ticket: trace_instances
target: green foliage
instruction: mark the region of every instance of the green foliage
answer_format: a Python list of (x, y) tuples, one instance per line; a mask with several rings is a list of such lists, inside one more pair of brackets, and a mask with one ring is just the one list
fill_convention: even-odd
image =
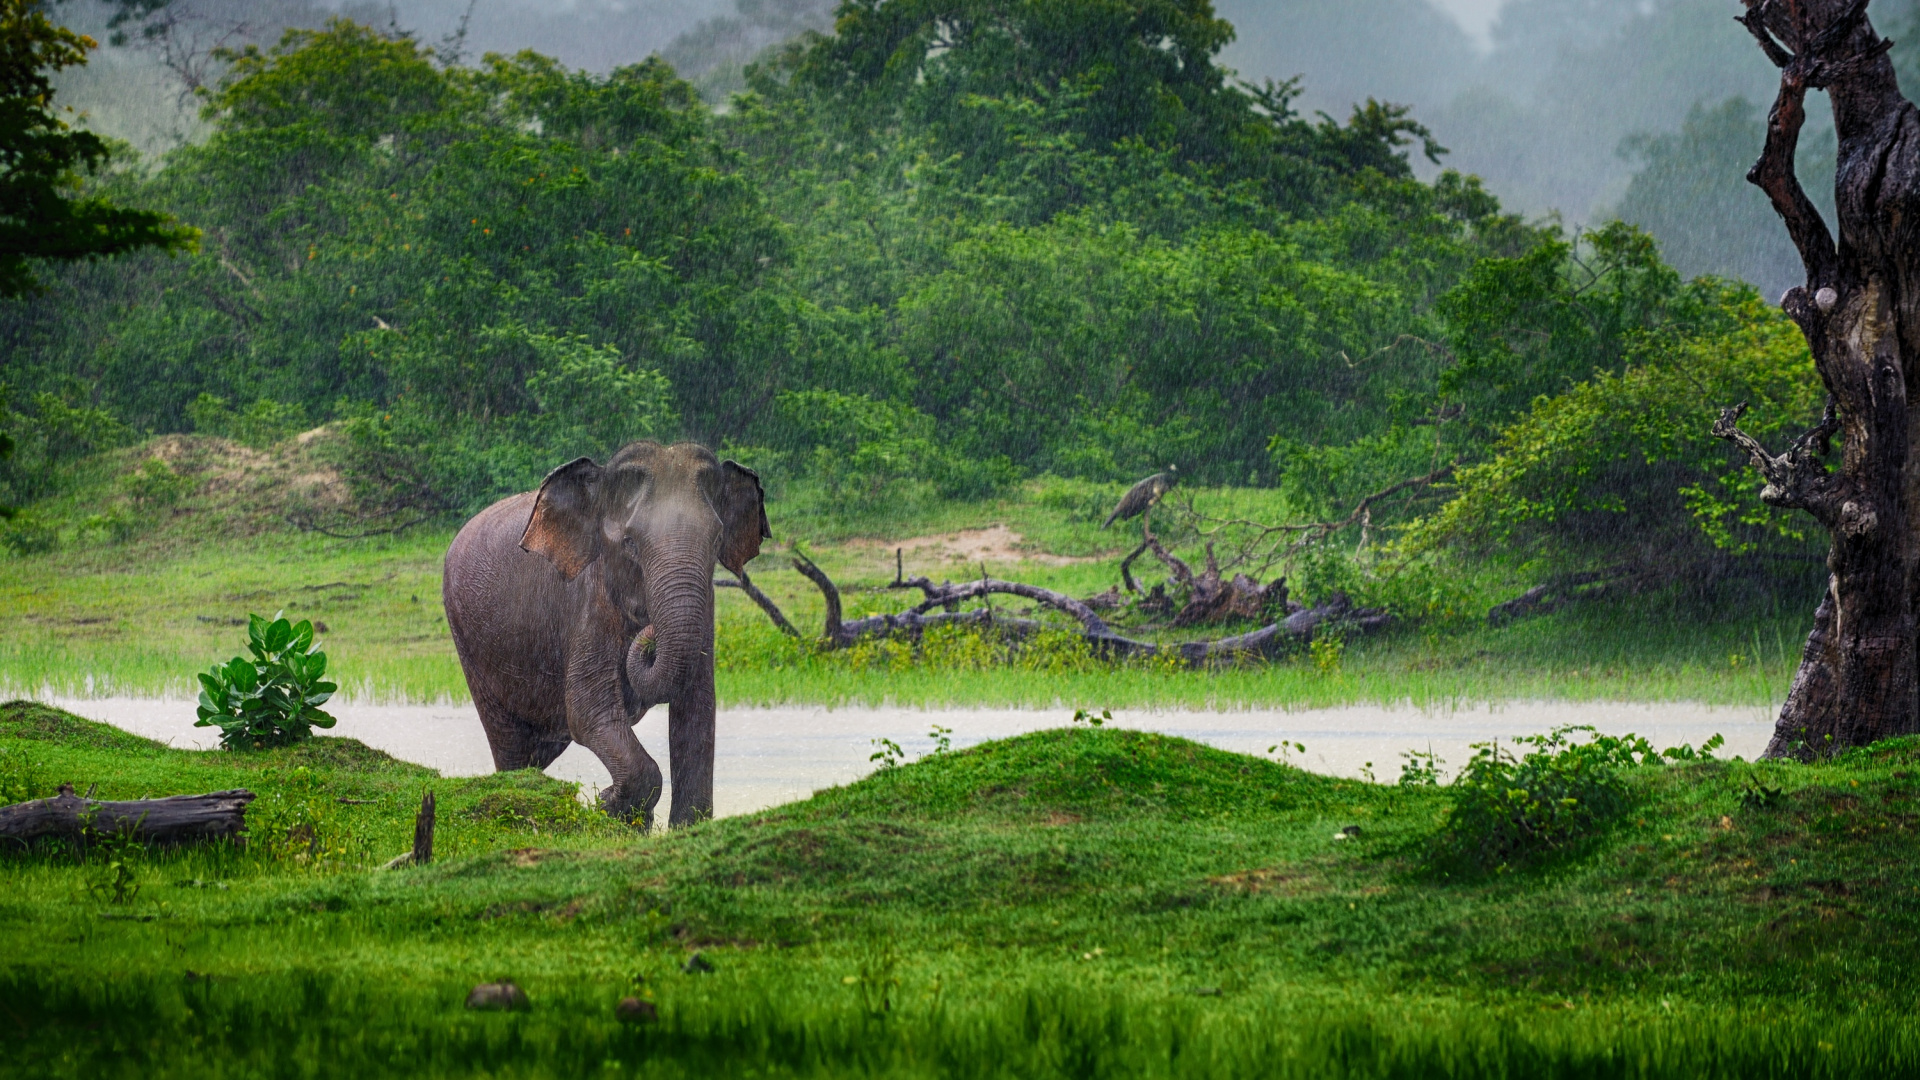
[[(106, 410), (72, 403), (67, 396), (50, 392), (34, 393), (24, 407), (7, 408), (4, 420), (13, 444), (13, 452), (0, 460), (0, 498), (29, 503), (56, 493), (61, 487), (65, 467), (101, 451), (122, 446), (134, 440), (134, 432)], [(0, 386), (0, 405), (9, 396)]]
[[(1717, 735), (1699, 751), (1683, 746), (1658, 752), (1644, 737), (1599, 735), (1591, 726), (1564, 726), (1542, 735), (1515, 737), (1514, 745), (1529, 748), (1517, 757), (1494, 742), (1474, 744), (1474, 754), (1448, 789), (1451, 804), (1433, 861), (1438, 868), (1475, 873), (1501, 873), (1576, 853), (1597, 840), (1632, 804), (1635, 796), (1626, 771), (1664, 761), (1709, 760), (1722, 741)], [(1403, 775), (1402, 785), (1430, 783), (1439, 762), (1412, 759)], [(1584, 742), (1573, 741), (1577, 732), (1591, 736)]]
[[(1637, 800), (1607, 855), (1470, 889), (1410, 872), (1434, 841), (1447, 792), (1328, 778), (1175, 738), (1105, 727), (1046, 731), (924, 758), (797, 801), (651, 838), (601, 826), (554, 835), (468, 813), (494, 793), (563, 787), (532, 772), (450, 781), (340, 738), (245, 755), (180, 751), (26, 703), (0, 707), (0, 738), (22, 738), (61, 775), (101, 776), (104, 798), (247, 786), (276, 814), (272, 842), (152, 848), (138, 862), (139, 893), (124, 907), (76, 901), (99, 870), (57, 847), (0, 850), (10, 890), (0, 930), (12, 961), (0, 979), (0, 1006), (20, 1021), (6, 1061), (20, 1075), (209, 1076), (238, 1061), (276, 1078), (312, 1071), (298, 1049), (325, 1039), (333, 1065), (354, 1075), (770, 1074), (1143, 1077), (1906, 1076), (1920, 1058), (1920, 1036), (1906, 1006), (1920, 980), (1896, 942), (1913, 934), (1915, 867), (1893, 857), (1911, 822), (1916, 739), (1822, 765), (1689, 763), (1623, 770)], [(372, 872), (406, 846), (423, 784), (443, 798), (434, 867)], [(525, 988), (533, 1009), (509, 1018), (459, 1008), (471, 986), (508, 976)], [(1749, 771), (1784, 793), (1765, 815), (1740, 808), (1738, 780)], [(612, 1006), (638, 989), (658, 1010), (654, 1023), (622, 1024)], [(356, 854), (313, 858), (303, 824), (318, 823), (321, 848)], [(687, 969), (696, 947), (712, 970)]]
[[(98, 176), (99, 192), (164, 208), (220, 242), (180, 260), (149, 256), (48, 271), (49, 292), (0, 312), (0, 374), (21, 389), (4, 424), (21, 448), (0, 470), (0, 503), (57, 495), (60, 455), (189, 427), (264, 448), (324, 419), (338, 425), (319, 450), (352, 490), (355, 511), (385, 530), (479, 508), (577, 455), (604, 456), (634, 437), (689, 437), (749, 454), (790, 521), (841, 532), (1005, 493), (1040, 475), (1072, 521), (1102, 518), (1117, 485), (1173, 464), (1202, 483), (1279, 487), (1289, 515), (1341, 522), (1360, 498), (1457, 463), (1456, 486), (1407, 487), (1285, 568), (1300, 597), (1349, 596), (1424, 620), (1463, 621), (1474, 606), (1457, 564), (1387, 562), (1397, 528), (1421, 518), (1410, 552), (1495, 553), (1524, 574), (1624, 564), (1647, 535), (1671, 565), (1805, 554), (1793, 521), (1755, 510), (1751, 475), (1719, 462), (1676, 403), (1671, 378), (1635, 397), (1638, 373), (1764, 321), (1734, 289), (1680, 279), (1644, 233), (1622, 224), (1572, 236), (1523, 224), (1473, 179), (1449, 170), (1422, 182), (1408, 159), (1444, 152), (1406, 108), (1366, 99), (1343, 120), (1298, 114), (1299, 83), (1239, 86), (1217, 59), (1234, 30), (1201, 0), (1005, 4), (994, 0), (855, 0), (827, 33), (793, 41), (750, 73), (748, 90), (716, 116), (661, 59), (589, 74), (529, 52), (468, 63), (346, 19), (233, 55), (205, 98), (208, 137), (146, 170)], [(1797, 422), (1805, 394), (1779, 346), (1766, 345), (1708, 389), (1761, 400), (1768, 424)], [(69, 535), (132, 538), (164, 498), (158, 489), (129, 503), (67, 514)], [(1034, 670), (1077, 674), (1099, 666), (1064, 638), (1024, 651)], [(845, 659), (876, 674), (919, 665), (914, 653), (879, 645)], [(79, 413), (105, 418), (98, 437), (68, 438)], [(4, 535), (15, 551), (42, 544), (26, 525)], [(1651, 142), (1643, 150), (1677, 163), (1689, 150)], [(1702, 116), (1718, 144), (1737, 119)]]
[(0, 523), (0, 546), (17, 555), (40, 554), (54, 550), (59, 546), (60, 536), (58, 528), (55, 524), (30, 511), (16, 512)]
[(163, 509), (174, 505), (193, 491), (195, 484), (192, 478), (180, 474), (164, 459), (156, 456), (147, 458), (136, 468), (121, 478), (121, 485), (128, 499), (137, 507), (144, 509)]
[(196, 725), (219, 727), (222, 745), (229, 749), (258, 749), (287, 745), (310, 738), (312, 727), (331, 728), (336, 720), (320, 709), (338, 687), (325, 680), (327, 657), (314, 641), (314, 627), (307, 619), (296, 624), (278, 615), (272, 621), (250, 614), (247, 644), (254, 658), (236, 657), (224, 666), (217, 665), (198, 676), (201, 687)]
[(64, 272), (50, 295), (5, 316), (6, 376), (41, 393), (79, 377), (90, 405), (154, 431), (192, 427), (261, 446), (325, 416), (343, 423), (343, 471), (363, 506), (398, 521), (478, 505), (532, 484), (557, 462), (647, 435), (765, 447), (802, 496), (870, 509), (941, 498), (986, 499), (1036, 471), (1112, 482), (1178, 462), (1191, 476), (1237, 483), (1274, 478), (1267, 443), (1277, 432), (1302, 444), (1362, 440), (1434, 386), (1440, 353), (1399, 343), (1438, 336), (1430, 302), (1486, 253), (1527, 247), (1534, 239), (1472, 181), (1450, 173), (1427, 185), (1412, 178), (1407, 149), (1439, 150), (1403, 108), (1366, 102), (1344, 123), (1295, 115), (1296, 85), (1240, 89), (1212, 59), (1233, 33), (1203, 2), (1027, 6), (894, 2), (852, 5), (832, 36), (803, 42), (754, 76), (753, 91), (718, 118), (658, 59), (594, 76), (530, 53), (449, 65), (415, 42), (343, 21), (235, 55), (206, 100), (210, 139), (172, 154), (156, 172), (111, 180), (219, 236), (219, 251)]
[(102, 833), (94, 828), (91, 815), (87, 815), (83, 824), (86, 860), (91, 870), (86, 886), (89, 893), (106, 903), (117, 906), (135, 903), (144, 888), (138, 867), (147, 853), (146, 845), (139, 839), (134, 824), (128, 823), (120, 830)]
[(1615, 558), (1628, 535), (1650, 552), (1647, 569), (1672, 576), (1688, 572), (1709, 555), (1807, 552), (1812, 532), (1804, 518), (1766, 508), (1756, 496), (1762, 481), (1751, 466), (1710, 435), (1721, 407), (1745, 400), (1754, 407), (1742, 424), (1764, 441), (1781, 446), (1815, 420), (1824, 396), (1800, 333), (1790, 320), (1747, 288), (1705, 280), (1688, 287), (1704, 316), (1683, 325), (1656, 328), (1629, 341), (1629, 366), (1617, 371), (1597, 371), (1559, 395), (1539, 398), (1525, 415), (1501, 432), (1486, 460), (1459, 472), (1455, 499), (1411, 530), (1413, 546), (1449, 543), (1513, 560), (1542, 559), (1564, 568)]
[(512, 786), (486, 792), (461, 813), (467, 820), (489, 823), (534, 834), (559, 835), (575, 834), (607, 820), (605, 815), (579, 801), (576, 785), (554, 783), (542, 774), (530, 774), (523, 777), (503, 777), (499, 784)]
[(308, 426), (305, 408), (297, 403), (283, 403), (262, 397), (243, 411), (234, 410), (226, 399), (203, 392), (185, 409), (194, 431), (229, 438), (248, 446), (263, 448), (289, 437)]
[(5, 0), (0, 5), (0, 154), (8, 164), (0, 174), (0, 297), (14, 298), (39, 288), (34, 262), (111, 256), (150, 247), (174, 252), (191, 248), (199, 233), (171, 226), (166, 214), (120, 207), (97, 195), (81, 194), (86, 176), (103, 171), (112, 156), (107, 142), (94, 133), (73, 128), (58, 117), (52, 103), (54, 73), (85, 63), (93, 40), (54, 23), (40, 0)]
[(52, 786), (42, 765), (28, 748), (16, 745), (0, 746), (0, 805), (7, 805), (45, 797), (53, 794)]
[(1425, 751), (1402, 751), (1402, 771), (1397, 783), (1404, 788), (1430, 788), (1439, 786), (1444, 762), (1433, 750), (1429, 749)]

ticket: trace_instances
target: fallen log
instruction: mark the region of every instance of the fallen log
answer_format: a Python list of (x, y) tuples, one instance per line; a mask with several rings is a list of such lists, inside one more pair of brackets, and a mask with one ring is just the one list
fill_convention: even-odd
[(1490, 608), (1487, 617), (1488, 625), (1497, 627), (1529, 616), (1548, 613), (1574, 600), (1594, 596), (1612, 586), (1627, 582), (1633, 575), (1628, 568), (1621, 567), (1562, 575), (1548, 582), (1529, 589), (1520, 595)]
[(127, 801), (102, 801), (76, 796), (70, 783), (55, 797), (0, 807), (0, 837), (26, 842), (48, 836), (85, 837), (129, 833), (143, 841), (168, 843), (236, 837), (245, 831), (245, 809), (255, 796), (251, 791), (240, 790)]
[(1270, 659), (1289, 648), (1309, 642), (1322, 627), (1336, 624), (1344, 631), (1368, 632), (1388, 625), (1392, 616), (1376, 609), (1355, 609), (1346, 595), (1337, 592), (1316, 608), (1293, 610), (1285, 619), (1245, 634), (1219, 639), (1165, 644), (1135, 640), (1116, 633), (1088, 604), (1065, 594), (1029, 584), (984, 577), (969, 582), (933, 584), (927, 577), (904, 578), (898, 573), (889, 587), (921, 589), (925, 599), (905, 612), (844, 620), (840, 592), (829, 576), (805, 556), (795, 554), (792, 566), (821, 590), (825, 602), (824, 639), (828, 649), (848, 648), (863, 637), (903, 633), (912, 636), (938, 625), (980, 625), (1031, 633), (1043, 627), (1040, 622), (999, 615), (990, 609), (932, 612), (935, 607), (949, 608), (967, 599), (986, 599), (995, 594), (1015, 595), (1038, 601), (1075, 618), (1082, 626), (1082, 637), (1097, 655), (1112, 659), (1177, 655), (1191, 664), (1253, 656)]

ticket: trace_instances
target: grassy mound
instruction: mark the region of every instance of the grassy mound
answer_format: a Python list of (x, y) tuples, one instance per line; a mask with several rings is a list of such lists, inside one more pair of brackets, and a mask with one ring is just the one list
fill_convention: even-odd
[(965, 816), (1021, 821), (1053, 821), (1146, 816), (1180, 821), (1292, 810), (1321, 801), (1346, 784), (1271, 761), (1225, 752), (1183, 738), (1119, 729), (1055, 729), (989, 743), (971, 749), (933, 756), (909, 765), (881, 770), (856, 784), (820, 795), (794, 812), (815, 815), (899, 816), (937, 820)]
[[(259, 792), (245, 848), (132, 852), (135, 895), (114, 903), (103, 857), (57, 847), (0, 853), (11, 888), (0, 899), (0, 1007), (21, 1022), (0, 1028), (0, 1075), (280, 1076), (317, 1054), (357, 1075), (622, 1075), (1189, 1076), (1877, 1076), (1920, 1069), (1919, 978), (1897, 943), (1920, 936), (1920, 739), (1889, 744), (1817, 766), (1712, 761), (1634, 769), (1632, 814), (1571, 861), (1460, 883), (1423, 872), (1450, 793), (1335, 780), (1181, 740), (1112, 729), (1051, 730), (920, 760), (782, 808), (645, 837), (578, 808), (568, 787), (532, 771), (450, 781), (339, 738), (263, 753), (193, 752), (111, 741), (96, 725), (24, 702), (0, 707), (0, 750), (115, 795), (247, 786)], [(406, 846), (421, 789), (440, 796), (439, 859), (429, 868), (374, 869)], [(468, 987), (505, 976), (527, 989), (533, 1011), (492, 1017), (461, 1008)], [(624, 1026), (610, 1009), (630, 993), (656, 1004), (656, 1023)]]
[(14, 700), (0, 704), (0, 738), (60, 744), (64, 747), (147, 753), (167, 750), (164, 744), (135, 735), (110, 725), (82, 718), (65, 711), (26, 700)]

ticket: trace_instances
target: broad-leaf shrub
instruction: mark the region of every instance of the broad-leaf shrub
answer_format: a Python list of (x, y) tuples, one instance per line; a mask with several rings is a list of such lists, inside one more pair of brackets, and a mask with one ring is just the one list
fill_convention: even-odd
[(314, 643), (312, 622), (305, 620), (295, 624), (278, 615), (272, 621), (250, 614), (248, 647), (253, 658), (236, 657), (224, 665), (216, 665), (198, 677), (202, 687), (196, 725), (220, 727), (222, 745), (229, 749), (255, 749), (287, 745), (311, 737), (311, 727), (332, 728), (336, 719), (320, 709), (338, 687), (325, 679), (327, 657)]
[[(1600, 835), (1628, 809), (1633, 799), (1624, 771), (1669, 760), (1705, 760), (1723, 742), (1717, 734), (1698, 751), (1685, 746), (1659, 752), (1642, 736), (1604, 736), (1585, 725), (1559, 727), (1546, 734), (1516, 737), (1512, 742), (1526, 751), (1517, 756), (1496, 741), (1474, 745), (1475, 754), (1449, 789), (1453, 799), (1435, 857), (1444, 870), (1496, 873), (1544, 862), (1571, 852)], [(1593, 736), (1585, 742), (1573, 741), (1580, 732)]]

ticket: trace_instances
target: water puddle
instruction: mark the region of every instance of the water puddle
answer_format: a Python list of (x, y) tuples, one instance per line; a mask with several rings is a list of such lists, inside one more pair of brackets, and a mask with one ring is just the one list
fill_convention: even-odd
[[(1722, 707), (1685, 703), (1511, 702), (1453, 709), (1359, 706), (1312, 710), (1182, 711), (1121, 710), (1114, 714), (1114, 726), (1186, 737), (1234, 752), (1261, 754), (1282, 741), (1306, 745), (1288, 760), (1318, 773), (1357, 777), (1369, 766), (1382, 782), (1398, 778), (1402, 752), (1433, 750), (1448, 764), (1447, 775), (1469, 758), (1471, 743), (1586, 723), (1610, 734), (1639, 733), (1663, 747), (1683, 743), (1698, 746), (1716, 733), (1727, 739), (1721, 756), (1757, 757), (1774, 727), (1771, 710), (1755, 707)], [(875, 739), (891, 739), (913, 759), (934, 749), (933, 727), (950, 728), (952, 748), (1068, 724), (1072, 710), (994, 709), (836, 708), (796, 707), (723, 709), (719, 715), (715, 786), (716, 812), (723, 817), (805, 798), (818, 789), (848, 783), (872, 772)], [(328, 734), (354, 738), (399, 758), (454, 776), (480, 775), (493, 769), (488, 745), (472, 705), (341, 705), (329, 709), (340, 721)], [(132, 698), (53, 699), (59, 708), (182, 748), (206, 749), (218, 744), (214, 729), (193, 727), (195, 703), (187, 700)], [(605, 769), (590, 752), (575, 744), (546, 771), (594, 791), (610, 782)], [(664, 707), (642, 720), (635, 732), (669, 775)]]

